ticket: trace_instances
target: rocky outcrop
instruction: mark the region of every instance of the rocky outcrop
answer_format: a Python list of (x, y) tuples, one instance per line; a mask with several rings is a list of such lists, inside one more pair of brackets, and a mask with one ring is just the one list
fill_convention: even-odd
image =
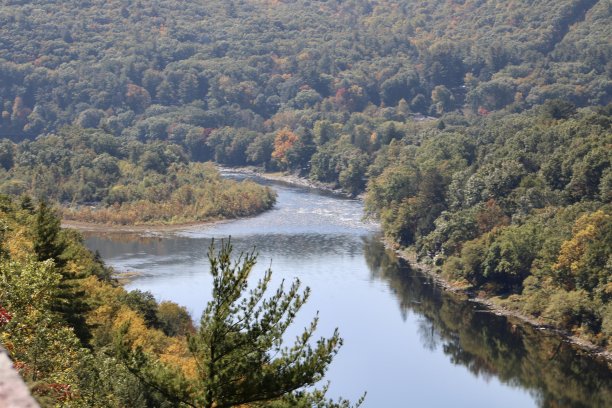
[(0, 407), (5, 408), (39, 408), (38, 404), (31, 395), (28, 388), (19, 375), (13, 368), (12, 362), (7, 353), (4, 349), (0, 348)]

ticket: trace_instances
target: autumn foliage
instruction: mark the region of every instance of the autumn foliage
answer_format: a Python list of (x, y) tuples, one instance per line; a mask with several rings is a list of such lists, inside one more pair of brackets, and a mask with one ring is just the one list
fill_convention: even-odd
[[(1, 195), (0, 224), (4, 229), (4, 236), (0, 243), (0, 319), (0, 343), (6, 348), (14, 362), (14, 366), (30, 386), (34, 396), (43, 407), (93, 407), (160, 406), (164, 400), (131, 375), (114, 355), (114, 339), (120, 334), (127, 336), (139, 347), (157, 356), (162, 364), (174, 367), (188, 377), (195, 374), (195, 364), (187, 348), (186, 335), (193, 330), (191, 319), (179, 306), (166, 302), (162, 319), (157, 319), (158, 305), (154, 300), (149, 311), (136, 307), (136, 303), (130, 300), (141, 295), (131, 295), (110, 278), (110, 271), (89, 251), (83, 245), (81, 236), (73, 231), (59, 230), (59, 219), (50, 211), (45, 213), (47, 218), (54, 217), (54, 239), (45, 241), (60, 251), (61, 265), (53, 259), (37, 259), (45, 253), (53, 254), (54, 250), (34, 252), (34, 237), (41, 233), (35, 229), (37, 214)], [(87, 309), (66, 308), (80, 303), (86, 303)], [(75, 335), (83, 332), (90, 334), (85, 341)], [(170, 337), (164, 330), (166, 326), (174, 328)], [(133, 405), (141, 399), (149, 403)], [(69, 303), (66, 297), (68, 293), (71, 297)], [(154, 320), (146, 319), (151, 314)]]
[(282, 167), (287, 167), (291, 161), (291, 157), (290, 157), (292, 149), (301, 141), (298, 135), (297, 135), (288, 128), (283, 128), (277, 132), (274, 141), (274, 149), (272, 153), (272, 157), (280, 163)]
[(4, 307), (0, 306), (0, 326), (3, 325), (4, 325), (10, 322), (12, 318), (12, 316)]

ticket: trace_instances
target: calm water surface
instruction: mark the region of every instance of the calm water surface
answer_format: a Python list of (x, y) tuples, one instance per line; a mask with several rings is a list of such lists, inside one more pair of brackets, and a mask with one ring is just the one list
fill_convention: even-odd
[(341, 396), (354, 400), (367, 390), (366, 407), (456, 407), (605, 406), (612, 398), (611, 372), (607, 367), (579, 354), (558, 339), (515, 325), (500, 317), (485, 313), (472, 303), (458, 300), (442, 292), (433, 282), (387, 252), (379, 243), (377, 225), (362, 221), (363, 207), (359, 201), (343, 199), (311, 190), (275, 184), (279, 199), (275, 209), (257, 217), (167, 233), (141, 235), (86, 233), (89, 247), (99, 251), (108, 264), (120, 271), (135, 271), (141, 273), (127, 288), (151, 291), (158, 300), (171, 300), (185, 306), (197, 320), (210, 296), (210, 281), (206, 253), (212, 239), (231, 238), (236, 253), (255, 249), (260, 255), (254, 279), (271, 265), (275, 283), (298, 278), (313, 291), (290, 335), (297, 334), (319, 310), (320, 315), (319, 336), (330, 336), (337, 326), (345, 342), (326, 376), (331, 381), (330, 396)]

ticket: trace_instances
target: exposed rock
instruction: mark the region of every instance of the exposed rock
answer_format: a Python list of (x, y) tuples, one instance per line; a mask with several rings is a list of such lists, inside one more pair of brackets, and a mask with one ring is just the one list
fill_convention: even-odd
[(38, 404), (32, 397), (28, 388), (19, 375), (13, 368), (13, 364), (6, 351), (0, 348), (0, 407), (5, 408), (39, 408)]

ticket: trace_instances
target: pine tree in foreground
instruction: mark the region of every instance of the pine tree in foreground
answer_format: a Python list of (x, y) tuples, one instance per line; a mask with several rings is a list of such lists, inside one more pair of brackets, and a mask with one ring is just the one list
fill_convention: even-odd
[(187, 378), (176, 369), (171, 369), (154, 360), (139, 349), (134, 352), (124, 338), (117, 339), (120, 355), (128, 368), (145, 383), (168, 399), (173, 405), (212, 408), (220, 408), (246, 405), (284, 407), (292, 406), (349, 407), (349, 401), (332, 402), (325, 398), (325, 390), (304, 390), (322, 379), (325, 372), (342, 343), (337, 329), (329, 339), (321, 338), (315, 342), (313, 338), (318, 322), (317, 316), (290, 347), (284, 346), (284, 334), (309, 296), (309, 287), (300, 292), (300, 282), (296, 279), (286, 292), (283, 284), (269, 297), (265, 296), (273, 273), (268, 269), (255, 288), (247, 291), (247, 280), (256, 262), (256, 255), (252, 253), (243, 254), (234, 262), (231, 258), (232, 249), (231, 242), (222, 242), (220, 251), (216, 253), (213, 241), (208, 254), (213, 281), (212, 286), (213, 296), (202, 314), (199, 330), (189, 338), (189, 348), (197, 363), (197, 378)]

